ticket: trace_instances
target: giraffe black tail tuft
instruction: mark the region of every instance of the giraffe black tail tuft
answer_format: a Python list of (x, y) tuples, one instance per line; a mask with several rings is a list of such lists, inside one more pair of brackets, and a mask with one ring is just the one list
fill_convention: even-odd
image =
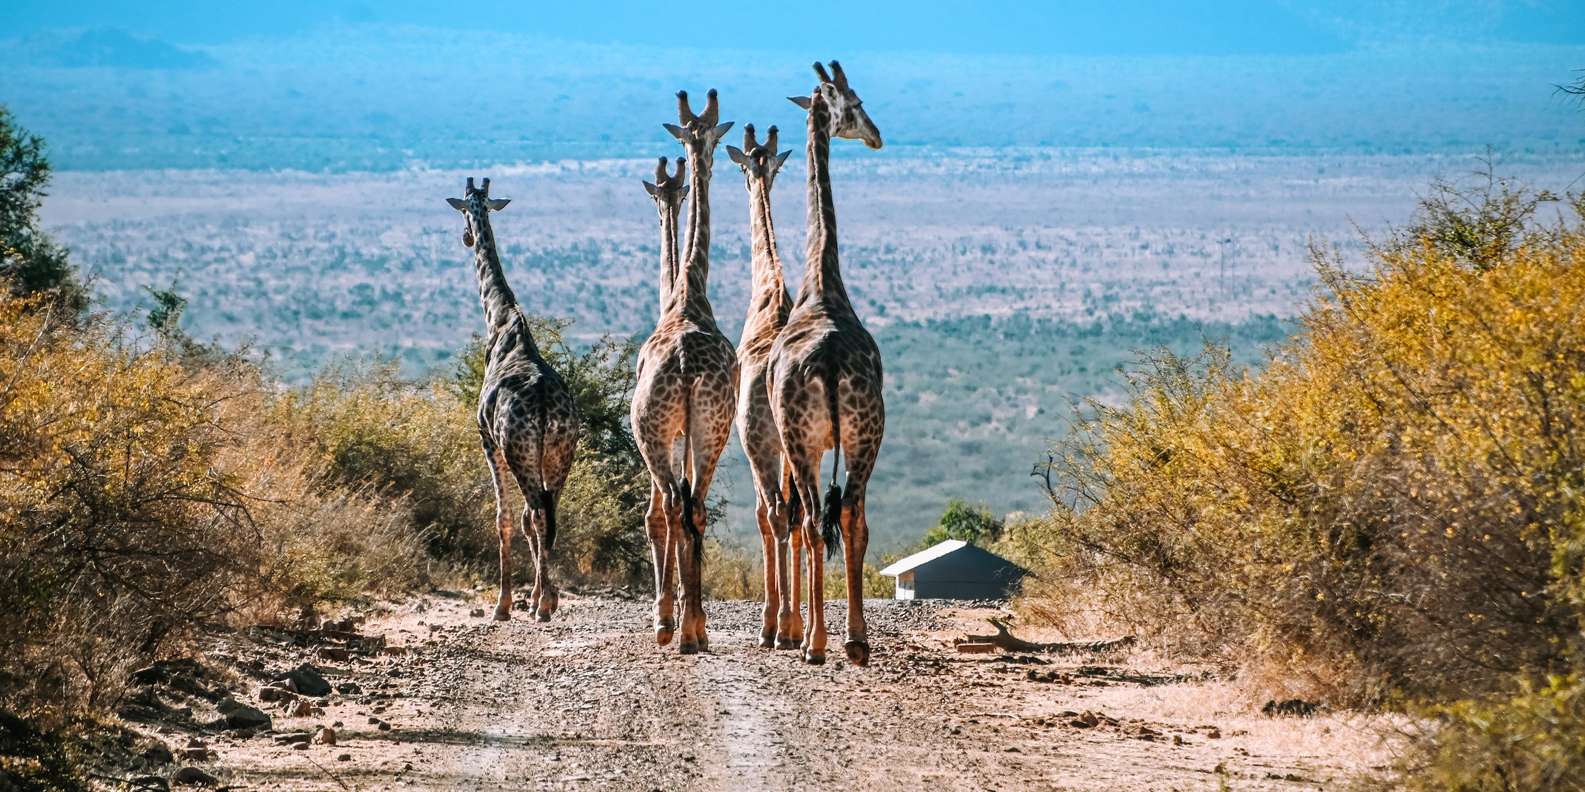
[(544, 542), (546, 553), (553, 551), (557, 534), (555, 500), (550, 490), (542, 490), (539, 496), (539, 506), (542, 511), (545, 528)]
[(833, 480), (829, 486), (825, 498), (821, 529), (823, 541), (826, 547), (827, 560), (835, 558), (840, 549), (841, 543), (840, 520), (843, 494), (842, 487)]
[(697, 501), (690, 481), (685, 477), (680, 481), (682, 513), (681, 517), (683, 529), (693, 542), (693, 559), (696, 564), (702, 562), (703, 552), (703, 537), (698, 525), (696, 511), (700, 505)]

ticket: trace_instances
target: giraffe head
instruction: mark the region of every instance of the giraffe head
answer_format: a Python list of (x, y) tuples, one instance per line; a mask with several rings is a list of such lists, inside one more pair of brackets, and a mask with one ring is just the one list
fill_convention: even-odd
[(864, 110), (862, 101), (851, 88), (843, 70), (837, 61), (830, 61), (830, 72), (819, 62), (812, 65), (821, 82), (810, 96), (797, 96), (788, 98), (806, 110), (811, 109), (814, 99), (820, 98), (827, 108), (829, 119), (828, 133), (833, 137), (859, 140), (872, 149), (881, 149), (883, 144), (881, 134)]
[(774, 126), (769, 128), (765, 144), (761, 145), (756, 142), (755, 128), (752, 124), (745, 126), (744, 145), (742, 150), (728, 144), (728, 153), (733, 162), (741, 168), (751, 189), (756, 183), (762, 184), (766, 190), (771, 187), (775, 176), (792, 151), (777, 152), (778, 129)]
[(677, 138), (690, 153), (700, 155), (706, 163), (711, 162), (717, 142), (732, 127), (733, 122), (719, 123), (719, 111), (717, 91), (711, 88), (707, 94), (707, 104), (703, 113), (695, 115), (691, 109), (686, 91), (677, 92), (679, 124), (663, 124), (667, 131)]
[(667, 161), (665, 157), (660, 157), (656, 169), (655, 182), (643, 181), (645, 189), (656, 203), (659, 210), (663, 215), (676, 215), (680, 210), (681, 205), (689, 190), (686, 180), (686, 164), (683, 158), (676, 158), (676, 175), (667, 175)]
[(481, 187), (476, 188), (473, 177), (469, 177), (466, 182), (464, 198), (447, 198), (448, 204), (464, 215), (466, 224), (463, 235), (463, 245), (472, 248), (476, 239), (483, 237), (489, 228), (488, 212), (501, 210), (506, 207), (510, 199), (493, 199), (489, 197), (490, 178), (483, 178)]

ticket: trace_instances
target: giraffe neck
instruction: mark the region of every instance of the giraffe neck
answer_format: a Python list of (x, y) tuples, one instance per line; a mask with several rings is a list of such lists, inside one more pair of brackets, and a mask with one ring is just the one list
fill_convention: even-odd
[[(475, 218), (478, 238), (475, 242), (475, 265), (488, 334), (488, 345), (491, 361), (508, 351), (519, 349), (533, 356), (538, 354), (530, 330), (502, 270), (488, 215)], [(505, 337), (511, 337), (519, 343), (504, 345), (500, 342)]]
[(660, 208), (661, 261), (659, 294), (660, 313), (664, 315), (672, 300), (679, 271), (678, 248), (678, 221), (680, 210), (680, 204), (667, 204), (663, 203)]
[(806, 270), (798, 301), (817, 299), (828, 306), (853, 311), (840, 274), (834, 201), (831, 185), (829, 163), (830, 134), (829, 129), (829, 110), (818, 90), (812, 96), (808, 119), (807, 159), (808, 163)]
[(771, 209), (769, 182), (757, 179), (750, 182), (749, 190), (752, 249), (752, 292), (749, 313), (751, 317), (757, 312), (775, 304), (785, 295), (785, 285), (775, 235)]
[(711, 160), (697, 146), (688, 146), (686, 150), (690, 168), (690, 196), (688, 225), (681, 271), (674, 285), (669, 307), (699, 316), (713, 317), (707, 294), (710, 238), (709, 187), (711, 172)]

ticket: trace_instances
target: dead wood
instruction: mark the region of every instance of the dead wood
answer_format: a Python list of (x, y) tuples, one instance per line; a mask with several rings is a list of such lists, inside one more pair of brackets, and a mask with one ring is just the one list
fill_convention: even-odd
[(1018, 652), (1067, 654), (1108, 652), (1128, 647), (1135, 643), (1134, 635), (1106, 641), (1082, 642), (1036, 642), (1024, 640), (1013, 635), (1004, 619), (993, 618), (988, 620), (996, 629), (996, 634), (970, 634), (954, 643), (961, 644), (991, 644), (1008, 651)]

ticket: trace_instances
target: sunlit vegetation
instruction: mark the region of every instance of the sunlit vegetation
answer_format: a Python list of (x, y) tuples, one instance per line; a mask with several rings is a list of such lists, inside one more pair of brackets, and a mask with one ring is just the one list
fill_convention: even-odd
[(1163, 352), (1128, 370), (1129, 399), (1119, 405), (1093, 403), (1076, 414), (1076, 432), (1056, 449), (1050, 480), (1055, 508), (1047, 519), (1022, 528), (1045, 545), (1043, 575), (1028, 588), (1027, 609), (1060, 622), (1094, 610), (1178, 650), (1239, 672), (1253, 691), (1347, 704), (1432, 706), (1438, 718), (1410, 775), (1428, 788), (1493, 789), (1541, 788), (1585, 778), (1581, 627), (1585, 624), (1585, 233), (1579, 196), (1562, 202), (1494, 179), (1475, 191), (1433, 190), (1415, 226), (1373, 248), (1371, 270), (1351, 276), (1323, 249), (1316, 258), (1327, 288), (1302, 318), (1301, 332), (1257, 371), (1236, 364), (1216, 347), (1190, 358)]

